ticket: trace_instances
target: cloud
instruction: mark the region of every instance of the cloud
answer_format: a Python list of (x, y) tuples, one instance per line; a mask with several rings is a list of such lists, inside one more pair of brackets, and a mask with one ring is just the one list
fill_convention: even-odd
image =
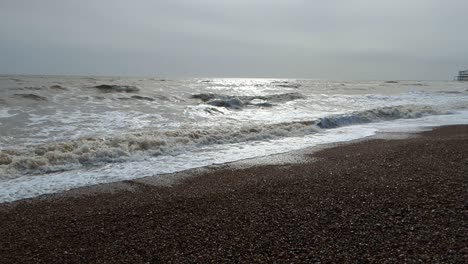
[[(235, 0), (217, 1), (213, 0), (129, 1), (118, 0), (72, 1), (46, 0), (41, 1), (8, 0), (0, 2), (0, 34), (2, 38), (0, 45), (0, 73), (25, 73), (114, 74), (137, 75), (155, 74), (173, 76), (280, 77), (336, 78), (359, 79), (371, 78), (434, 79), (447, 79), (467, 61), (468, 35), (459, 32), (468, 22), (465, 12), (468, 8), (467, 1), (443, 0), (385, 1), (357, 0), (353, 1), (259, 0)], [(407, 71), (400, 71), (406, 65), (412, 65)]]

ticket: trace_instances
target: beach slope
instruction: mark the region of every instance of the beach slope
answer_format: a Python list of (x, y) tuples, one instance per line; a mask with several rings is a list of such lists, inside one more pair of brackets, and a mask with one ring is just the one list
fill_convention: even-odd
[(179, 184), (169, 187), (156, 186), (137, 181), (121, 182), (126, 188), (117, 188), (112, 192), (91, 192), (83, 196), (73, 192), (0, 205), (0, 263), (112, 263), (259, 262), (340, 262), (423, 262), (468, 263), (468, 126), (449, 126), (422, 133), (416, 137), (394, 140), (375, 139), (322, 150), (314, 154), (310, 162), (299, 164), (216, 169), (184, 180)]

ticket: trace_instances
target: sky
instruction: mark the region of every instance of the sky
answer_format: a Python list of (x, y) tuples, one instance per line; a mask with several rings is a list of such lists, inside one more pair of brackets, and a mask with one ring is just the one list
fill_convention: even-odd
[(102, 75), (123, 75), (177, 77), (246, 77), (279, 78), (355, 79), (443, 80), (452, 79), (459, 70), (468, 68), (468, 0), (224, 0), (0, 0), (0, 74)]

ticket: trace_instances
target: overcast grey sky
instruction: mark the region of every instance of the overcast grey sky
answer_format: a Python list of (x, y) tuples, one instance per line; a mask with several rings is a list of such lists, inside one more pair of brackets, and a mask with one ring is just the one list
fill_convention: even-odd
[(468, 68), (468, 0), (462, 0), (211, 0), (0, 0), (0, 74), (151, 75), (173, 77), (285, 77), (300, 78), (361, 79), (451, 79), (459, 69)]

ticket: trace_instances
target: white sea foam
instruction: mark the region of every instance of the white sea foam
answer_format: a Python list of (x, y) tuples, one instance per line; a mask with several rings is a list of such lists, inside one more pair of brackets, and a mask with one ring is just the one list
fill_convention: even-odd
[[(90, 167), (110, 163), (136, 161), (146, 157), (165, 155), (173, 155), (213, 145), (223, 145), (237, 143), (246, 143), (258, 141), (275, 140), (290, 137), (301, 137), (316, 133), (323, 134), (325, 129), (390, 120), (410, 118), (416, 118), (431, 114), (443, 114), (430, 106), (410, 105), (379, 108), (339, 115), (328, 116), (313, 120), (268, 124), (252, 124), (241, 126), (223, 126), (208, 128), (181, 128), (163, 131), (155, 130), (140, 130), (136, 132), (104, 137), (86, 137), (72, 140), (35, 145), (0, 152), (7, 159), (11, 161), (0, 168), (0, 178), (11, 178), (27, 174), (41, 174), (67, 170), (72, 170), (82, 167)], [(70, 126), (70, 130), (74, 130), (74, 126)]]
[[(51, 174), (46, 177), (27, 176), (0, 182), (0, 201), (3, 202), (38, 196), (42, 194), (54, 193), (74, 188), (96, 184), (141, 178), (147, 176), (166, 174), (209, 165), (225, 163), (281, 153), (324, 144), (343, 142), (374, 135), (378, 132), (391, 132), (396, 131), (413, 132), (421, 130), (431, 126), (458, 124), (468, 124), (468, 110), (449, 115), (431, 116), (410, 120), (406, 119), (401, 119), (396, 122), (389, 121), (351, 126), (327, 130), (323, 133), (318, 133), (302, 137), (293, 137), (276, 140), (257, 142), (250, 144), (239, 144), (217, 145), (186, 152), (176, 155), (163, 155), (155, 157), (148, 157), (143, 160), (124, 163), (111, 163), (98, 168), (55, 173)], [(246, 163), (252, 165), (268, 163), (268, 159), (261, 159), (256, 162), (254, 158)], [(288, 159), (281, 161), (288, 163)]]

